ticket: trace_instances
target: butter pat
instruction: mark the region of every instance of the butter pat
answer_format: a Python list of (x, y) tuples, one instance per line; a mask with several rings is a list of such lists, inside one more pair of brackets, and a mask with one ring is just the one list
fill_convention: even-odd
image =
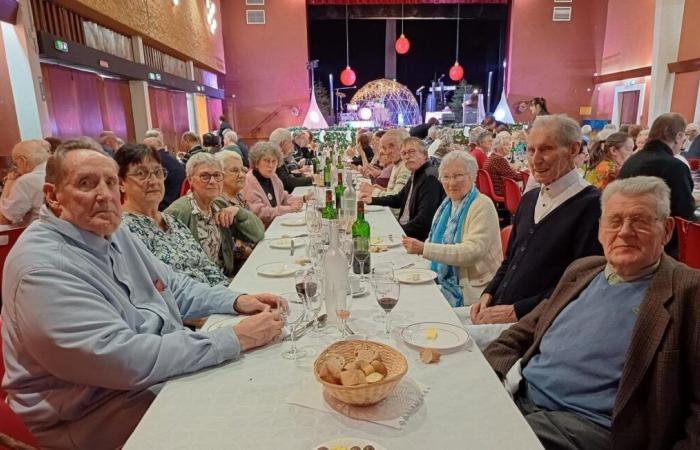
[(427, 340), (431, 340), (431, 341), (436, 339), (438, 335), (438, 331), (436, 328), (430, 327), (425, 330), (425, 337)]

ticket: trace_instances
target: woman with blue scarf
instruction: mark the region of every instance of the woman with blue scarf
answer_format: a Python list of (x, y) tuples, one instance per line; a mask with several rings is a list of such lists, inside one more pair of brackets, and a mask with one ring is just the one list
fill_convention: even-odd
[(447, 196), (436, 212), (428, 239), (424, 242), (410, 238), (404, 238), (403, 244), (409, 254), (419, 254), (432, 261), (431, 269), (438, 273), (438, 284), (449, 303), (454, 307), (467, 306), (478, 301), (483, 290), (493, 277), (500, 266), (502, 259), (502, 252), (498, 217), (494, 204), (489, 198), (478, 191), (474, 184), (478, 166), (475, 158), (463, 151), (452, 151), (443, 158), (439, 170), (439, 177)]

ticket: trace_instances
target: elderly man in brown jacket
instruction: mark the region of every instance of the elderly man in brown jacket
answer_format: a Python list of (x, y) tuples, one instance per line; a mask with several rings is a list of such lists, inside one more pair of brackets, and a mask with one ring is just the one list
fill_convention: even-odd
[(606, 257), (587, 257), (576, 261), (568, 268), (551, 296), (504, 333), (486, 349), (485, 356), (499, 376), (510, 379), (517, 370), (519, 358), (522, 375), (514, 400), (546, 449), (653, 449), (700, 449), (700, 273), (664, 255), (663, 250), (673, 231), (669, 187), (656, 177), (635, 177), (611, 183), (603, 193), (599, 237)]

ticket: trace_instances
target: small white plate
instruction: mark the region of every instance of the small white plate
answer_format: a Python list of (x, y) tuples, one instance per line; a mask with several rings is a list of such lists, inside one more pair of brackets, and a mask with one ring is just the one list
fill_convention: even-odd
[(294, 227), (298, 226), (302, 226), (306, 225), (306, 221), (304, 217), (300, 217), (302, 218), (290, 218), (284, 219), (281, 221), (281, 225), (286, 226)]
[[(450, 324), (438, 322), (422, 322), (410, 325), (406, 327), (401, 331), (401, 335), (405, 342), (416, 347), (440, 350), (446, 350), (456, 348), (465, 344), (469, 341), (469, 337), (466, 331), (462, 328), (458, 326)], [(430, 329), (436, 330), (437, 334), (434, 339), (427, 339), (426, 332)]]
[(287, 249), (287, 250), (291, 248), (291, 242), (293, 239), (295, 248), (301, 247), (305, 245), (305, 240), (301, 238), (278, 238), (280, 239), (275, 239), (270, 242), (270, 247), (277, 249)]
[(298, 270), (303, 269), (303, 266), (295, 263), (283, 262), (273, 262), (275, 263), (270, 263), (259, 266), (256, 270), (259, 275), (271, 277), (284, 277), (292, 275)]
[(395, 276), (401, 283), (412, 284), (420, 284), (429, 282), (433, 280), (437, 277), (437, 273), (433, 271), (428, 269), (412, 268), (408, 268), (395, 271)]
[(370, 238), (370, 246), (384, 246), (389, 248), (396, 247), (401, 245), (401, 236), (392, 236), (391, 241), (388, 236), (375, 236)]
[(325, 447), (331, 450), (338, 447), (345, 448), (349, 450), (353, 447), (357, 446), (362, 449), (369, 445), (373, 446), (375, 450), (386, 450), (386, 448), (370, 440), (356, 437), (341, 437), (320, 444), (315, 446), (311, 447), (311, 450), (317, 450), (320, 448)]
[(366, 205), (365, 208), (365, 212), (375, 212), (382, 211), (383, 209), (383, 207), (378, 205)]

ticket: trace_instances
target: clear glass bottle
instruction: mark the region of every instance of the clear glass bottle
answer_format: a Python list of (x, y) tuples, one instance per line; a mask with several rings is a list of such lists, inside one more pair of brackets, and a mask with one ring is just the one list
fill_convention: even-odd
[(329, 223), (330, 236), (329, 247), (323, 258), (323, 263), (325, 272), (324, 289), (326, 313), (328, 322), (338, 323), (338, 319), (336, 315), (337, 304), (346, 296), (348, 279), (347, 259), (344, 253), (339, 246), (338, 225), (338, 220), (331, 220)]

